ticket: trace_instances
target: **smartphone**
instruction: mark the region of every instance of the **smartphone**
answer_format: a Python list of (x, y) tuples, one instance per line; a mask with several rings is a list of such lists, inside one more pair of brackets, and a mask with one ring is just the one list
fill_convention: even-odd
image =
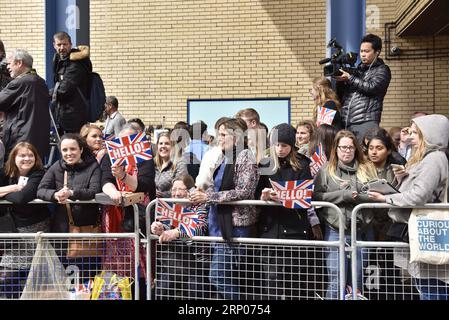
[(395, 164), (391, 164), (391, 167), (395, 170), (405, 170), (405, 167), (402, 165)]
[(17, 184), (22, 186), (26, 186), (27, 184), (28, 179), (29, 179), (28, 177), (20, 176), (18, 180), (18, 183)]

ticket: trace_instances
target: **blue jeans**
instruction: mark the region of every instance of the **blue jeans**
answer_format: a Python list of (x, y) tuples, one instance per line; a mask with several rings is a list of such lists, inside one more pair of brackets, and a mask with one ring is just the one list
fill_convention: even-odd
[[(338, 257), (340, 252), (334, 248), (326, 254), (326, 263), (328, 279), (328, 285), (326, 293), (326, 299), (339, 299), (339, 262)], [(357, 249), (357, 264), (358, 268), (357, 273), (357, 288), (363, 291), (362, 282), (362, 272), (363, 268), (362, 263), (362, 249)], [(327, 224), (325, 224), (325, 232), (324, 241), (339, 241), (339, 231), (331, 227)], [(345, 254), (345, 260), (346, 280), (345, 287), (349, 284), (352, 288), (351, 260), (349, 259), (347, 254)], [(368, 227), (364, 233), (360, 232), (357, 232), (357, 240), (364, 240), (368, 241), (373, 239), (373, 231), (371, 227)], [(350, 235), (345, 235), (345, 239), (346, 243), (350, 243), (351, 239)], [(367, 262), (367, 259), (363, 260)]]
[[(211, 284), (215, 287), (218, 293), (226, 300), (239, 300), (240, 296), (240, 293), (238, 280), (241, 267), (241, 261), (243, 256), (244, 250), (238, 248), (238, 245), (232, 246), (225, 243), (217, 243), (213, 245), (213, 253), (211, 262), (209, 279)], [(240, 237), (247, 237), (251, 236), (252, 227), (234, 227), (233, 232), (233, 236), (237, 238)]]
[(422, 279), (414, 278), (415, 285), (420, 293), (420, 300), (449, 300), (449, 289), (448, 285), (444, 282), (437, 279)]

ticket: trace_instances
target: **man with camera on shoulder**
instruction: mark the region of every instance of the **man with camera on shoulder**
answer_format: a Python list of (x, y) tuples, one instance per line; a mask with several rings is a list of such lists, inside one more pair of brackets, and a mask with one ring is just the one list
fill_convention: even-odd
[(383, 100), (388, 88), (391, 78), (391, 72), (389, 67), (379, 57), (382, 46), (382, 40), (377, 35), (369, 34), (363, 37), (361, 41), (360, 52), (361, 63), (357, 67), (356, 71), (351, 74), (340, 68), (342, 75), (333, 77), (338, 81), (337, 88), (339, 92), (343, 91), (342, 100), (341, 116), (345, 128), (353, 132), (359, 141), (363, 141), (364, 136), (367, 131), (372, 128), (378, 127), (381, 120), (381, 115), (383, 108)]

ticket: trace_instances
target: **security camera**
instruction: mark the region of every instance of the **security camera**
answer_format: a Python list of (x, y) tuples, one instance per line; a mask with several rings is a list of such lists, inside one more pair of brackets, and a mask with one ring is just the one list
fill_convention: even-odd
[(393, 55), (399, 55), (401, 51), (399, 47), (394, 46), (390, 49), (390, 53)]

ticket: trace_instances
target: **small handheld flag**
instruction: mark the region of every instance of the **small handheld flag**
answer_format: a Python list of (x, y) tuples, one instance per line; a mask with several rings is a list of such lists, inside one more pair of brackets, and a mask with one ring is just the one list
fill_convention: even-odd
[(105, 142), (109, 156), (113, 165), (120, 165), (124, 164), (129, 165), (135, 165), (146, 160), (152, 159), (152, 155), (151, 144), (147, 139), (145, 133), (142, 132), (137, 134), (112, 139), (111, 141), (105, 141)]
[(198, 213), (188, 208), (183, 207), (179, 204), (169, 203), (159, 199), (156, 208), (156, 220), (164, 224), (178, 228), (181, 232), (185, 232), (189, 237), (195, 236), (198, 224)]
[(282, 203), (284, 207), (292, 209), (306, 209), (311, 207), (311, 203), (313, 188), (313, 180), (306, 180), (284, 181), (272, 181), (270, 178), (270, 183), (277, 194)]
[(331, 109), (319, 106), (317, 112), (317, 126), (319, 126), (322, 124), (324, 124), (331, 125), (334, 119), (336, 114), (336, 110)]
[(324, 151), (322, 143), (321, 143), (317, 146), (316, 150), (310, 158), (311, 161), (309, 165), (312, 176), (315, 177), (318, 173), (321, 168), (326, 162), (327, 160), (326, 155)]

